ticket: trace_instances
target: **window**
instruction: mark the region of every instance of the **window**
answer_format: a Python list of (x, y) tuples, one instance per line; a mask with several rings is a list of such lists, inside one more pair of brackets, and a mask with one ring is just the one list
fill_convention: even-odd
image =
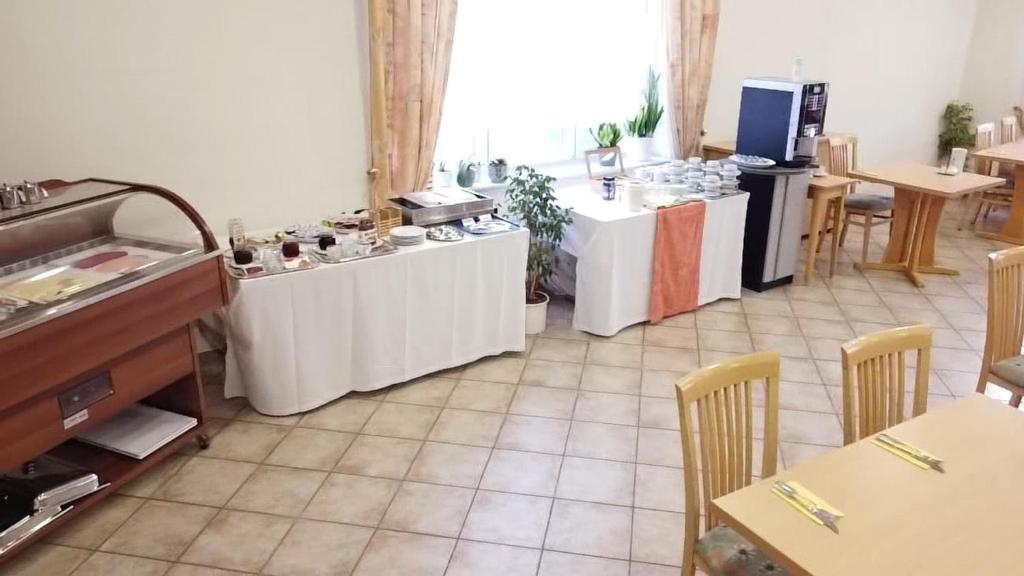
[[(538, 165), (583, 158), (582, 152), (595, 146), (587, 130), (605, 121), (621, 124), (638, 111), (649, 66), (660, 72), (665, 63), (660, 0), (460, 0), (447, 92), (435, 160), (452, 166), (467, 158), (482, 162), (502, 156), (513, 166), (524, 163)], [(668, 133), (667, 120), (663, 120), (658, 131)], [(666, 82), (663, 75), (661, 86), (663, 92)]]

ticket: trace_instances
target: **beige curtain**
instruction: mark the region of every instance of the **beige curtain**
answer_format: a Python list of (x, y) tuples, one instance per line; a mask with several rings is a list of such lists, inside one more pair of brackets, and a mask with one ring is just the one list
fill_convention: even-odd
[(719, 18), (719, 0), (665, 0), (664, 9), (668, 50), (668, 93), (676, 137), (676, 156), (682, 158), (700, 154), (704, 116), (706, 108)]
[(438, 133), (451, 55), (458, 0), (369, 0), (370, 36), (371, 116), (371, 179), (372, 205), (383, 206), (388, 198), (424, 187), (428, 180)]

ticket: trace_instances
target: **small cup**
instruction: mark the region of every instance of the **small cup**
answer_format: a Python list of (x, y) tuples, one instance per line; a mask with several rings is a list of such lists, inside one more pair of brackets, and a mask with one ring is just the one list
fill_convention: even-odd
[(287, 241), (282, 244), (281, 250), (281, 254), (286, 258), (291, 258), (298, 257), (301, 252), (298, 242), (292, 241)]

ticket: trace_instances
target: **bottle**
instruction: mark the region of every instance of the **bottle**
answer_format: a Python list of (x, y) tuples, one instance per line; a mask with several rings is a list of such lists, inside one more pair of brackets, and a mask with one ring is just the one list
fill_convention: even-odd
[(240, 218), (231, 218), (228, 222), (229, 242), (232, 248), (240, 248), (246, 244), (243, 222)]
[(359, 223), (358, 229), (359, 233), (359, 243), (365, 245), (373, 245), (377, 243), (378, 236), (376, 224), (374, 222), (372, 218), (363, 218)]

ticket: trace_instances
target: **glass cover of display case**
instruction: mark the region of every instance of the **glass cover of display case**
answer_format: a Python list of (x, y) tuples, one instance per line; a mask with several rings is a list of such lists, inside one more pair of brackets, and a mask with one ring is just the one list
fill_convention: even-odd
[(101, 180), (86, 180), (78, 182), (48, 181), (41, 183), (49, 195), (39, 204), (26, 205), (0, 212), (0, 337), (4, 337), (180, 270), (218, 254), (216, 242), (205, 223), (188, 203), (170, 191), (152, 186)]

